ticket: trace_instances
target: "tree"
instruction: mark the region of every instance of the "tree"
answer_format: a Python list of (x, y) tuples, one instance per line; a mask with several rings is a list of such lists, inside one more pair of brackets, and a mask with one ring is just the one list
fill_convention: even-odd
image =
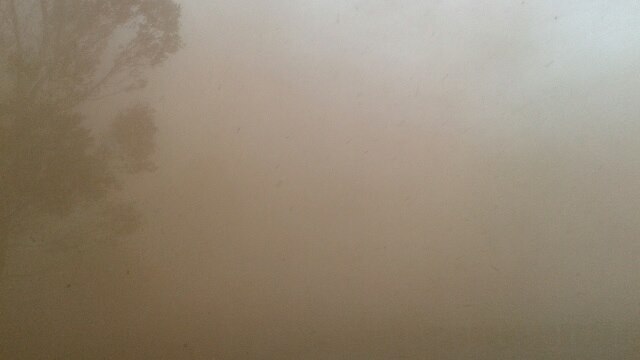
[(89, 125), (90, 119), (79, 108), (88, 101), (144, 87), (147, 70), (160, 64), (181, 47), (179, 28), (180, 7), (171, 0), (0, 0), (0, 276), (4, 269), (10, 246), (71, 246), (71, 242), (86, 241), (88, 235), (43, 231), (34, 235), (34, 229), (46, 229), (68, 220), (86, 224), (107, 223), (109, 238), (134, 231), (139, 223), (136, 212), (127, 204), (118, 201), (115, 196), (127, 175), (155, 169), (149, 157), (153, 154), (155, 129), (152, 110), (148, 105), (139, 104), (121, 111), (100, 134)]

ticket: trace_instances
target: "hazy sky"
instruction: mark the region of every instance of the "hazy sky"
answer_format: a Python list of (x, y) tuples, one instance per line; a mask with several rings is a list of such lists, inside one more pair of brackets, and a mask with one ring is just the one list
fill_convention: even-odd
[[(185, 50), (170, 61), (155, 81), (163, 119), (161, 152), (168, 160), (159, 174), (165, 197), (150, 196), (182, 208), (170, 208), (161, 225), (176, 236), (165, 239), (168, 247), (191, 251), (190, 240), (210, 250), (211, 259), (201, 253), (199, 261), (175, 260), (175, 268), (199, 273), (202, 279), (189, 278), (200, 291), (218, 293), (216, 286), (206, 287), (208, 277), (222, 277), (240, 287), (221, 296), (259, 297), (265, 290), (276, 304), (265, 305), (264, 311), (290, 311), (297, 306), (328, 314), (365, 307), (375, 316), (434, 309), (424, 320), (463, 322), (499, 318), (576, 320), (597, 317), (627, 319), (630, 312), (637, 313), (637, 246), (635, 240), (639, 158), (636, 90), (639, 86), (638, 5), (627, 1), (518, 2), (424, 1), (340, 1), (212, 2), (184, 2)], [(231, 222), (215, 226), (218, 213), (224, 213)], [(298, 298), (309, 292), (322, 294), (323, 300)], [(212, 231), (232, 234), (219, 244)], [(242, 285), (243, 280), (262, 285)]]
[[(319, 281), (337, 292), (341, 283), (372, 278), (383, 283), (333, 296), (371, 299), (365, 292), (387, 292), (392, 285), (401, 288), (389, 305), (429, 303), (427, 288), (441, 286), (434, 297), (450, 304), (484, 302), (517, 301), (529, 317), (568, 315), (579, 317), (605, 313), (625, 318), (628, 310), (612, 299), (639, 295), (633, 280), (637, 250), (632, 232), (639, 161), (636, 126), (639, 47), (635, 45), (639, 7), (631, 2), (531, 2), (409, 1), (398, 4), (382, 1), (250, 2), (201, 2), (184, 2), (184, 28), (187, 46), (156, 78), (164, 121), (162, 153), (167, 157), (167, 188), (180, 187), (182, 180), (195, 182), (184, 192), (199, 191), (181, 201), (207, 223), (209, 209), (229, 200), (242, 219), (237, 224), (246, 234), (233, 244), (259, 258), (254, 270), (269, 272), (270, 265), (283, 267), (267, 278), (287, 277), (282, 292), (294, 294)], [(200, 241), (209, 234), (196, 222), (189, 236)], [(202, 259), (201, 271), (217, 272), (219, 264)], [(281, 253), (292, 262), (282, 266), (274, 253)], [(225, 183), (227, 190), (207, 185), (209, 181)], [(212, 241), (211, 252), (223, 251)], [(324, 277), (325, 271), (333, 272), (337, 278)]]

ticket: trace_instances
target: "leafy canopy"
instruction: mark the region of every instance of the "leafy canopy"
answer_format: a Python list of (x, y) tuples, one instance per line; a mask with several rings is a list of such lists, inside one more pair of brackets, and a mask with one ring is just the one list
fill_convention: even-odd
[[(152, 109), (143, 103), (121, 110), (103, 134), (98, 134), (87, 126), (87, 118), (77, 109), (87, 101), (144, 87), (146, 72), (164, 61), (182, 46), (179, 30), (180, 7), (171, 0), (0, 0), (0, 273), (10, 244), (36, 223), (59, 221), (80, 209), (95, 209), (95, 217), (111, 214), (120, 227), (114, 226), (113, 234), (120, 234), (122, 229), (133, 229), (132, 211), (105, 211), (105, 209), (122, 209), (122, 205), (109, 198), (121, 184), (125, 175), (155, 169), (151, 159), (154, 149), (155, 128)], [(129, 214), (124, 220), (120, 214)]]

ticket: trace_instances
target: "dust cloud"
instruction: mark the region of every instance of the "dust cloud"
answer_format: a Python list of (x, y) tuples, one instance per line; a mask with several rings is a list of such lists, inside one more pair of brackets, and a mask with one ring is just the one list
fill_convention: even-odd
[[(639, 6), (634, 1), (343, 1), (227, 1), (183, 0), (180, 15), (182, 47), (148, 73), (148, 86), (133, 93), (152, 108), (157, 129), (153, 158), (156, 170), (125, 178), (115, 194), (140, 212), (140, 226), (106, 245), (52, 252), (28, 248), (8, 251), (1, 292), (0, 357), (8, 359), (609, 359), (633, 359), (640, 350), (640, 220), (640, 133), (638, 93), (640, 86)], [(95, 132), (135, 96), (126, 93), (80, 103)], [(79, 238), (93, 237), (111, 225), (91, 222)], [(67, 217), (55, 219), (56, 228), (73, 228), (78, 221)]]

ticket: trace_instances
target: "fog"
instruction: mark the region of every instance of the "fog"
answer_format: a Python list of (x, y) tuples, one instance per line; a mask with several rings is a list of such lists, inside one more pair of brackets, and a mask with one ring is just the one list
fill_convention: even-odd
[[(63, 216), (49, 217), (25, 229), (1, 234), (40, 243), (52, 238), (79, 240), (53, 250), (28, 245), (6, 251), (0, 294), (0, 357), (10, 359), (634, 359), (640, 350), (640, 220), (640, 131), (638, 93), (640, 89), (640, 8), (634, 1), (337, 1), (230, 1), (182, 0), (179, 22), (183, 46), (167, 52), (167, 60), (145, 72), (148, 83), (143, 89), (90, 98), (74, 104), (97, 139), (106, 134), (107, 120), (138, 99), (152, 107), (156, 129), (152, 169), (135, 157), (146, 172), (125, 175), (108, 197), (135, 207), (140, 215), (135, 231), (109, 232), (114, 226), (100, 215), (89, 221), (93, 200), (87, 200)], [(118, 226), (129, 224), (129, 205), (115, 208)], [(69, 171), (81, 187), (94, 175)], [(10, 162), (0, 170), (21, 169), (21, 156)], [(135, 132), (134, 143), (146, 143), (144, 132)], [(72, 190), (51, 190), (61, 201)], [(75, 169), (76, 163), (62, 159), (61, 169)], [(13, 159), (14, 147), (5, 146), (3, 157)], [(90, 240), (100, 236), (110, 239), (107, 245)], [(0, 9), (8, 11), (11, 0), (0, 1)], [(0, 191), (9, 205), (12, 191)], [(0, 48), (8, 45), (0, 31)]]

